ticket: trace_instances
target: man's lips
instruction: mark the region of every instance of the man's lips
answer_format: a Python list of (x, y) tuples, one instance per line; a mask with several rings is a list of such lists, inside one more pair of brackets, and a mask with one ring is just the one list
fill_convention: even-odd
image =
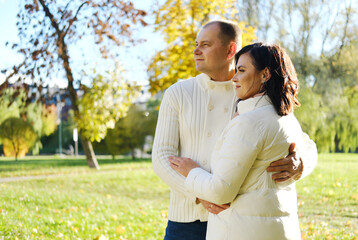
[(204, 59), (195, 59), (195, 61), (204, 61)]

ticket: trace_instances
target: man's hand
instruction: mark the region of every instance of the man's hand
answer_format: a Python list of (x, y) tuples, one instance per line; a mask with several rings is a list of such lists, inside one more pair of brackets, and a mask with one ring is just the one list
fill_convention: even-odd
[(230, 204), (217, 205), (213, 203), (206, 201), (202, 199), (197, 198), (197, 201), (201, 203), (205, 209), (207, 209), (210, 213), (217, 214), (218, 214), (226, 209), (230, 207)]
[(299, 159), (296, 154), (295, 149), (295, 143), (291, 143), (291, 144), (289, 148), (289, 155), (285, 158), (272, 162), (268, 168), (267, 167), (267, 172), (278, 172), (272, 175), (272, 179), (276, 182), (283, 182), (291, 178), (295, 179), (293, 180), (298, 180), (302, 174), (303, 168), (302, 160)]
[(172, 168), (179, 173), (185, 177), (187, 177), (187, 176), (192, 169), (195, 168), (199, 167), (199, 166), (196, 162), (189, 158), (178, 157), (174, 156), (170, 156), (168, 159), (170, 163), (171, 168)]

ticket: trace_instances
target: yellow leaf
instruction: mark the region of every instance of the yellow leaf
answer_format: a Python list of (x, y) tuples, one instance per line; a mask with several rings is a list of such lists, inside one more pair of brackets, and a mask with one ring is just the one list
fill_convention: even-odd
[(103, 235), (100, 235), (96, 237), (92, 240), (108, 240), (109, 238)]
[(126, 231), (124, 226), (123, 225), (119, 225), (116, 229), (116, 233), (119, 234), (124, 234), (125, 232)]

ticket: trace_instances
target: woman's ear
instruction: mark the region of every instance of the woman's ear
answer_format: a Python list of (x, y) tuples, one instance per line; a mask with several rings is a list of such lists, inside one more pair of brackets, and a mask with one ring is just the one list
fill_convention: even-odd
[(262, 71), (261, 79), (262, 83), (263, 83), (267, 81), (271, 78), (271, 73), (270, 71), (267, 67), (263, 70)]

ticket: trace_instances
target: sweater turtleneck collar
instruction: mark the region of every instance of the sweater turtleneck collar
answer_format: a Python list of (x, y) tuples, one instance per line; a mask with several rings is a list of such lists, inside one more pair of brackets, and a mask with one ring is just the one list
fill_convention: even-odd
[(219, 89), (221, 88), (227, 91), (233, 91), (234, 89), (233, 84), (231, 80), (225, 81), (216, 81), (212, 80), (209, 76), (203, 73), (199, 75), (198, 74), (197, 78), (201, 86), (205, 89)]
[(258, 96), (254, 97), (244, 100), (239, 101), (237, 105), (237, 107), (239, 115), (241, 115), (247, 112), (254, 110), (254, 109), (269, 105), (272, 105), (270, 98), (266, 95), (262, 95), (264, 96)]

